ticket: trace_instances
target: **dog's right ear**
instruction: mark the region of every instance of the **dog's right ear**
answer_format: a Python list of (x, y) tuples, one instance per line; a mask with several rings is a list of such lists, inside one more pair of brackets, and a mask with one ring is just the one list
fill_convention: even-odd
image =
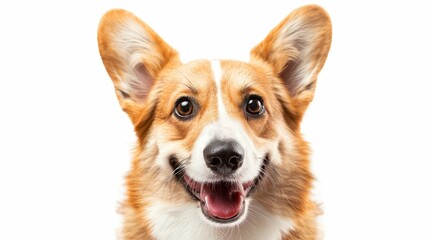
[(98, 42), (100, 54), (107, 71), (114, 84), (118, 99), (122, 108), (129, 116), (135, 125), (140, 117), (141, 110), (145, 108), (150, 90), (161, 70), (170, 65), (179, 63), (180, 62), (178, 53), (172, 48), (147, 25), (131, 13), (124, 10), (115, 9), (108, 12), (103, 16), (100, 22), (98, 32)]

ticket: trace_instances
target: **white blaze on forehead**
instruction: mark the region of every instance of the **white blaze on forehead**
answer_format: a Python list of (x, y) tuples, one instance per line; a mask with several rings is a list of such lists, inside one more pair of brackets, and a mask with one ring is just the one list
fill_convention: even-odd
[(221, 83), (222, 77), (222, 71), (220, 61), (211, 61), (211, 65), (217, 89), (217, 100), (219, 119), (221, 121), (227, 120), (228, 116), (227, 112), (226, 111), (224, 103), (222, 99), (222, 87)]
[(214, 124), (215, 129), (213, 139), (218, 139), (222, 140), (227, 138), (235, 140), (241, 144), (245, 144), (245, 140), (243, 138), (246, 134), (242, 128), (238, 120), (231, 118), (226, 110), (225, 103), (223, 99), (222, 86), (222, 70), (220, 61), (211, 61), (211, 65), (213, 73), (214, 80), (216, 84), (217, 93), (216, 91), (217, 101), (218, 119)]

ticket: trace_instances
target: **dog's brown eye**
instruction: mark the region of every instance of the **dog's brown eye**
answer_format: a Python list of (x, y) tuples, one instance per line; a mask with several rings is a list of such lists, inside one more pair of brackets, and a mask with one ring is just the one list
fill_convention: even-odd
[(192, 102), (189, 98), (183, 97), (184, 98), (180, 98), (176, 103), (175, 111), (174, 112), (177, 117), (181, 119), (185, 119), (192, 116), (194, 113), (194, 107)]
[(262, 99), (258, 96), (254, 95), (250, 95), (247, 101), (246, 108), (246, 113), (251, 116), (256, 117), (260, 115), (264, 112), (264, 107)]

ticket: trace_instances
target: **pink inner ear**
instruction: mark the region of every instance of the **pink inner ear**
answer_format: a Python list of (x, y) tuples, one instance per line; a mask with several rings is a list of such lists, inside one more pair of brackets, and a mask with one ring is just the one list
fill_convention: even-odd
[(132, 84), (135, 86), (131, 86), (135, 89), (135, 94), (134, 94), (137, 99), (141, 101), (145, 100), (153, 83), (153, 78), (148, 72), (146, 68), (143, 64), (141, 64), (136, 67), (136, 74), (138, 78), (138, 82)]
[(281, 72), (279, 76), (283, 81), (284, 84), (288, 90), (291, 95), (293, 96), (297, 95), (298, 91), (299, 91), (300, 83), (301, 80), (299, 75), (297, 69), (299, 65), (300, 64), (294, 61), (289, 61), (286, 66)]

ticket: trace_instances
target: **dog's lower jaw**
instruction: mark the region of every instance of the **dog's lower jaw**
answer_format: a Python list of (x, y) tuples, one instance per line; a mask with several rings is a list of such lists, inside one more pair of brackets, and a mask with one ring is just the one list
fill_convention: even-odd
[[(196, 207), (195, 203), (179, 204), (175, 206), (171, 203), (162, 202), (153, 203), (148, 209), (147, 216), (151, 223), (153, 236), (155, 239), (162, 240), (176, 239), (179, 240), (202, 239), (210, 240), (227, 239), (237, 239), (258, 240), (262, 239), (273, 240), (281, 239), (282, 232), (289, 232), (294, 225), (291, 219), (282, 217), (271, 213), (249, 200), (248, 207), (252, 210), (248, 210), (244, 220), (240, 223), (227, 225), (215, 223), (208, 221), (201, 215), (201, 211)], [(261, 215), (266, 216), (261, 219)]]
[(298, 217), (290, 218), (274, 214), (265, 209), (255, 201), (249, 201), (250, 209), (244, 221), (238, 225), (233, 227), (224, 227), (214, 226), (205, 222), (202, 216), (197, 216), (201, 211), (193, 204), (182, 204), (180, 203), (175, 206), (168, 202), (159, 202), (155, 201), (151, 205), (147, 205), (145, 209), (136, 209), (132, 206), (125, 203), (121, 210), (125, 220), (122, 231), (122, 236), (118, 239), (127, 240), (167, 240), (174, 239), (179, 240), (202, 239), (208, 240), (229, 239), (237, 239), (258, 240), (262, 239), (271, 240), (314, 240), (319, 239), (316, 224), (316, 219), (319, 213), (317, 206), (312, 203), (313, 207), (304, 212)]

